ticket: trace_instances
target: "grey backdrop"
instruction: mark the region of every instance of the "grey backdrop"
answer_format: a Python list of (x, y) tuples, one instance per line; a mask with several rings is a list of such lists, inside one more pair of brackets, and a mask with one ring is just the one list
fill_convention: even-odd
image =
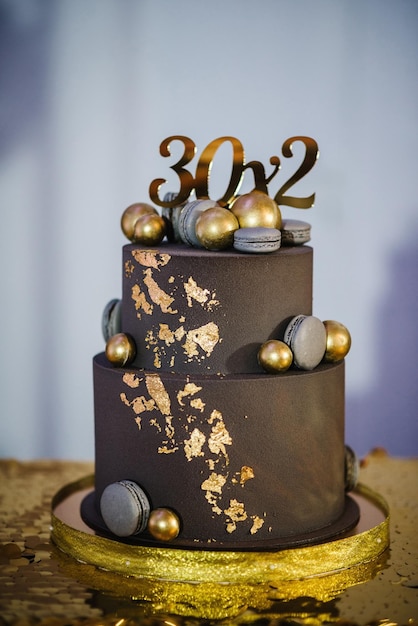
[[(170, 134), (191, 136), (200, 151), (216, 136), (236, 135), (246, 147), (247, 158), (267, 162), (287, 137), (306, 134), (318, 140), (321, 153), (316, 167), (293, 191), (303, 196), (316, 191), (316, 206), (308, 211), (283, 208), (284, 216), (311, 221), (315, 254), (314, 313), (322, 319), (337, 319), (347, 325), (354, 339), (346, 370), (346, 440), (361, 455), (378, 445), (395, 455), (418, 454), (417, 414), (418, 206), (418, 2), (414, 0), (211, 0), (0, 0), (0, 105), (1, 301), (0, 456), (25, 457), (94, 458), (91, 358), (104, 347), (99, 324), (104, 304), (121, 293), (121, 248), (125, 241), (118, 225), (123, 209), (134, 201), (147, 200), (150, 180), (167, 175), (169, 165), (158, 154), (159, 143)], [(220, 153), (214, 166), (211, 194), (223, 189), (230, 169), (228, 155)], [(295, 166), (289, 158), (279, 177), (283, 182)], [(281, 183), (271, 182), (273, 195)]]

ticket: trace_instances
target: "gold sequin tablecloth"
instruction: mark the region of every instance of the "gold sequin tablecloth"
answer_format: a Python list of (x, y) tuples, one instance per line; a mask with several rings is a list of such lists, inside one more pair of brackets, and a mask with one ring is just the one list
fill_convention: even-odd
[[(0, 459), (0, 626), (74, 626), (128, 626), (164, 624), (170, 626), (208, 624), (210, 620), (184, 614), (174, 616), (170, 610), (169, 596), (161, 590), (161, 602), (150, 602), (146, 596), (133, 598), (119, 593), (117, 586), (108, 583), (102, 588), (93, 566), (79, 564), (58, 551), (50, 540), (51, 500), (60, 488), (92, 473), (93, 465), (89, 463), (49, 461), (22, 462)], [(249, 624), (283, 626), (334, 624), (342, 626), (418, 625), (418, 460), (391, 458), (380, 450), (368, 455), (362, 465), (360, 480), (387, 500), (390, 511), (390, 547), (383, 556), (371, 580), (350, 586), (325, 602), (306, 597), (285, 600), (273, 596), (253, 609), (250, 595), (237, 612), (222, 620), (222, 624)]]

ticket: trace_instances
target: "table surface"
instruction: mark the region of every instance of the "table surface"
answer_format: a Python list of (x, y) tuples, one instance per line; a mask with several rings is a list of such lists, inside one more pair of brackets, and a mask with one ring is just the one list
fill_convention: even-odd
[[(60, 488), (93, 472), (93, 463), (44, 460), (26, 462), (0, 459), (0, 625), (27, 626), (126, 626), (166, 624), (170, 625), (209, 623), (196, 617), (170, 616), (142, 598), (124, 598), (98, 589), (74, 568), (69, 567), (69, 557), (62, 558), (50, 541), (51, 499)], [(391, 543), (382, 567), (372, 580), (348, 588), (332, 600), (324, 603), (307, 599), (288, 602), (272, 602), (262, 611), (245, 608), (238, 615), (229, 617), (223, 624), (259, 624), (277, 626), (335, 624), (342, 626), (404, 626), (416, 626), (418, 622), (418, 459), (397, 459), (390, 457), (382, 450), (375, 450), (362, 461), (360, 481), (385, 498), (389, 506)]]

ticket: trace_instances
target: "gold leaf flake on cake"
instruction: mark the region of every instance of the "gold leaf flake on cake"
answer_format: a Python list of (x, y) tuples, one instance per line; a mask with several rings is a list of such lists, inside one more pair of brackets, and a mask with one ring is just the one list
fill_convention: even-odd
[(201, 485), (202, 490), (221, 494), (223, 487), (226, 483), (226, 479), (223, 475), (212, 472), (210, 475)]
[(189, 277), (188, 282), (184, 283), (184, 287), (186, 294), (188, 306), (191, 308), (193, 305), (193, 300), (194, 300), (201, 304), (205, 303), (208, 299), (210, 291), (206, 289), (200, 288), (192, 277)]
[(240, 472), (240, 476), (239, 483), (243, 486), (249, 480), (254, 478), (254, 472), (252, 468), (248, 466), (242, 466)]
[(175, 336), (174, 332), (170, 329), (168, 325), (164, 323), (160, 323), (159, 325), (160, 327), (158, 335), (158, 338), (162, 341), (164, 341), (167, 346), (175, 342)]
[(171, 305), (174, 301), (174, 298), (165, 292), (157, 283), (154, 279), (152, 273), (152, 271), (149, 267), (144, 273), (144, 278), (143, 280), (148, 289), (149, 296), (154, 303), (155, 304), (160, 307), (163, 313), (175, 314), (179, 311), (171, 309)]
[(180, 342), (183, 338), (185, 336), (186, 332), (183, 326), (181, 326), (175, 330), (174, 333), (176, 340)]
[(126, 405), (132, 408), (132, 409), (136, 415), (140, 415), (142, 413), (147, 411), (151, 411), (155, 409), (155, 404), (154, 400), (148, 400), (143, 396), (139, 396), (130, 401), (127, 397), (125, 393), (122, 392), (120, 395), (121, 401)]
[(135, 284), (131, 290), (131, 297), (135, 304), (135, 308), (137, 312), (137, 317), (141, 320), (141, 311), (148, 315), (151, 315), (153, 311), (153, 305), (147, 301), (145, 293), (141, 291), (139, 285)]
[(243, 503), (238, 501), (235, 499), (231, 499), (229, 504), (229, 508), (225, 509), (224, 513), (228, 518), (226, 529), (228, 533), (233, 533), (236, 529), (236, 523), (240, 522), (245, 521), (248, 517)]
[(174, 418), (170, 415), (166, 417), (166, 421), (165, 430), (166, 435), (169, 439), (173, 439), (174, 438), (175, 430), (172, 424), (172, 419)]
[(204, 411), (206, 405), (205, 404), (200, 398), (195, 398), (191, 400), (190, 404), (192, 408), (194, 408), (199, 411), (202, 412)]
[(229, 458), (226, 449), (226, 445), (232, 445), (232, 439), (224, 423), (222, 415), (218, 410), (214, 410), (211, 415), (210, 419), (207, 423), (212, 423), (217, 420), (213, 426), (208, 441), (208, 446), (211, 452), (216, 455), (222, 454), (225, 458), (227, 465), (229, 462)]
[(187, 356), (191, 358), (199, 355), (199, 346), (205, 353), (209, 357), (219, 340), (219, 330), (217, 325), (210, 321), (209, 323), (198, 328), (189, 331), (186, 336), (186, 340), (183, 346), (182, 346)]
[(183, 400), (186, 397), (195, 395), (197, 393), (202, 390), (202, 387), (198, 386), (194, 383), (189, 382), (185, 384), (184, 388), (177, 393), (177, 399), (178, 403), (182, 406), (185, 406)]
[(150, 374), (145, 376), (145, 381), (147, 389), (151, 397), (152, 397), (161, 413), (165, 416), (169, 416), (171, 413), (171, 405), (170, 398), (160, 377), (156, 374)]
[(153, 251), (145, 250), (133, 250), (132, 255), (139, 264), (146, 267), (151, 267), (155, 269), (159, 270), (159, 268), (168, 264), (171, 259), (170, 255)]
[(202, 451), (202, 448), (206, 440), (205, 435), (199, 429), (195, 428), (190, 435), (190, 439), (186, 439), (184, 442), (184, 449), (185, 455), (188, 461), (191, 461), (193, 457), (200, 457), (205, 455)]
[(222, 515), (222, 510), (218, 504), (218, 498), (222, 495), (222, 491), (224, 486), (226, 482), (226, 477), (220, 474), (212, 472), (208, 478), (201, 484), (201, 488), (205, 493), (205, 497), (208, 502), (211, 506), (214, 513), (218, 515)]
[(205, 497), (205, 498), (210, 505), (212, 510), (214, 514), (221, 515), (222, 513), (222, 509), (218, 506), (217, 501), (217, 496), (212, 493), (213, 492), (207, 491), (206, 490)]
[(151, 348), (150, 347), (150, 346), (157, 345), (158, 341), (154, 334), (153, 330), (151, 329), (149, 330), (148, 330), (145, 337), (145, 341), (147, 345), (147, 349)]
[(169, 448), (167, 445), (163, 445), (158, 448), (158, 453), (161, 454), (171, 454), (177, 452), (178, 448), (178, 447)]
[(156, 418), (153, 418), (149, 419), (149, 424), (155, 428), (160, 434), (162, 431), (162, 430), (161, 426), (157, 420)]
[(152, 348), (154, 355), (154, 367), (160, 370), (162, 363), (161, 358), (162, 354), (162, 350), (158, 343), (158, 339), (156, 338), (152, 329), (147, 331), (145, 338), (145, 343), (146, 349), (150, 350)]
[(125, 263), (125, 274), (126, 278), (129, 278), (132, 274), (135, 268), (133, 263), (129, 260), (128, 259)]
[(202, 305), (206, 310), (212, 310), (214, 306), (219, 306), (219, 301), (215, 299), (215, 294), (212, 294), (212, 298), (210, 300), (211, 295), (209, 290), (198, 286), (195, 280), (191, 277), (189, 277), (188, 281), (184, 283), (184, 287), (186, 294), (188, 306), (191, 308), (193, 305), (193, 301), (195, 301)]
[(259, 517), (255, 515), (250, 517), (253, 521), (252, 527), (251, 528), (249, 533), (253, 535), (257, 533), (259, 529), (263, 526), (264, 522), (264, 520)]
[(137, 388), (139, 385), (142, 379), (138, 378), (134, 373), (130, 373), (126, 372), (123, 376), (123, 382), (128, 386), (131, 388)]
[(207, 459), (206, 462), (208, 466), (208, 467), (212, 472), (215, 468), (215, 460), (213, 459)]
[(161, 353), (159, 349), (155, 347), (154, 352), (154, 359), (153, 363), (155, 368), (160, 369), (162, 365), (161, 357)]

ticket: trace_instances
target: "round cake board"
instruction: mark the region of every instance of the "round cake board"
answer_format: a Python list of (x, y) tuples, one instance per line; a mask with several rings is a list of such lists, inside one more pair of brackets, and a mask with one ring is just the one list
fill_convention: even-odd
[(115, 537), (108, 529), (95, 504), (95, 491), (90, 491), (81, 502), (80, 511), (83, 521), (100, 535), (123, 543), (153, 547), (193, 550), (232, 551), (267, 551), (271, 552), (288, 548), (301, 547), (321, 543), (342, 536), (354, 528), (359, 521), (360, 511), (357, 502), (346, 494), (343, 514), (333, 523), (325, 527), (312, 532), (283, 537), (272, 540), (259, 540), (238, 541), (223, 543), (218, 541), (202, 542), (189, 540), (178, 537), (168, 542), (158, 541), (150, 535), (145, 533), (127, 538)]
[(389, 511), (384, 499), (364, 485), (358, 485), (350, 498), (361, 515), (355, 527), (338, 537), (310, 545), (287, 547), (274, 550), (205, 550), (155, 546), (124, 542), (105, 536), (85, 523), (80, 512), (83, 501), (90, 500), (95, 478), (90, 476), (63, 487), (55, 496), (52, 503), (52, 527), (51, 536), (73, 577), (82, 580), (84, 575), (91, 586), (98, 590), (129, 599), (135, 599), (136, 604), (145, 602), (148, 610), (209, 619), (222, 619), (233, 616), (250, 606), (254, 609), (266, 609), (272, 602), (293, 600), (303, 597), (328, 602), (350, 586), (370, 580), (384, 565), (389, 544)]

